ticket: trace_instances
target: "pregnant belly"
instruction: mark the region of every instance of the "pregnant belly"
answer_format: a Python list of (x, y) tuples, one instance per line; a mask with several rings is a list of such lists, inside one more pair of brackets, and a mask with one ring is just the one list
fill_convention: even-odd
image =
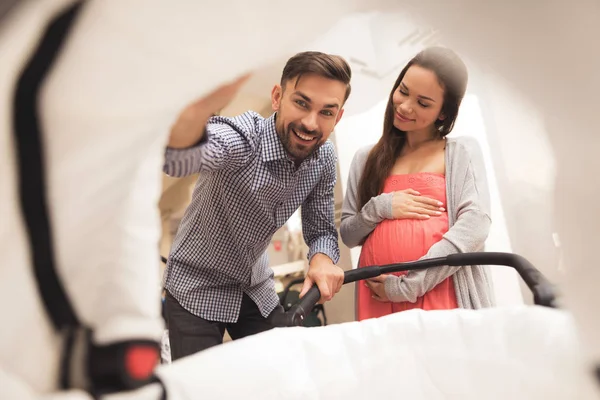
[(362, 248), (359, 266), (380, 265), (417, 260), (426, 254), (432, 245), (440, 241), (448, 229), (448, 222), (447, 214), (427, 220), (404, 219), (398, 220), (385, 220), (380, 223), (367, 239)]

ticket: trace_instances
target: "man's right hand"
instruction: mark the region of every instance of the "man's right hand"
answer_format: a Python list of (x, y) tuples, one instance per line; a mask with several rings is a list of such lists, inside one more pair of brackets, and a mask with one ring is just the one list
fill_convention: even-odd
[(392, 210), (393, 219), (428, 219), (431, 217), (440, 216), (444, 210), (442, 203), (434, 199), (423, 196), (418, 192), (412, 189), (405, 189), (407, 190), (398, 191), (393, 193)]
[(201, 141), (204, 137), (205, 133), (205, 127), (209, 118), (220, 111), (231, 102), (241, 87), (248, 79), (251, 76), (248, 74), (218, 88), (203, 98), (195, 101), (187, 106), (181, 113), (171, 129), (168, 146), (172, 148), (185, 148), (190, 147)]

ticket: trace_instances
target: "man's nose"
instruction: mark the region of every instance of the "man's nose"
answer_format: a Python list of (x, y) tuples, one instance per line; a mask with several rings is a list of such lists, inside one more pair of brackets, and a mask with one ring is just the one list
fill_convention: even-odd
[(306, 130), (311, 131), (309, 132), (316, 131), (318, 128), (318, 118), (316, 113), (310, 112), (302, 119), (302, 123)]

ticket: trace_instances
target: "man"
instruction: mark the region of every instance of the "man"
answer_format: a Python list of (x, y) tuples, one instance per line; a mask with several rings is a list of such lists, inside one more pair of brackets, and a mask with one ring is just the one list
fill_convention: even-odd
[(268, 316), (280, 305), (266, 253), (271, 237), (301, 205), (304, 238), (309, 247), (309, 268), (301, 296), (316, 282), (322, 295), (321, 301), (328, 301), (339, 291), (343, 282), (343, 270), (336, 266), (339, 254), (334, 216), (333, 190), (336, 180), (336, 159), (333, 146), (327, 139), (343, 114), (343, 106), (350, 93), (351, 69), (342, 58), (317, 52), (303, 52), (289, 59), (283, 71), (280, 85), (275, 85), (271, 95), (274, 114), (266, 120), (252, 110), (236, 117), (209, 117), (224, 107), (245, 81), (246, 76), (221, 88), (185, 109), (171, 129), (164, 170), (169, 175), (179, 177), (199, 173), (191, 204), (186, 211), (174, 241), (165, 274), (166, 306), (172, 356), (174, 360), (222, 343), (225, 328), (234, 340), (273, 328)]

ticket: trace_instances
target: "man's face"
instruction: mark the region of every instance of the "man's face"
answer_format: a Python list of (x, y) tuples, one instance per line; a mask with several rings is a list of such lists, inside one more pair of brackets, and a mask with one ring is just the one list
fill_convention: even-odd
[(347, 88), (343, 82), (329, 79), (313, 74), (305, 74), (300, 79), (295, 78), (286, 82), (283, 88), (279, 85), (275, 86), (272, 92), (272, 109), (277, 112), (276, 125), (276, 130), (284, 147), (292, 159), (299, 163), (315, 152), (329, 137), (335, 126), (343, 115), (343, 104)]

